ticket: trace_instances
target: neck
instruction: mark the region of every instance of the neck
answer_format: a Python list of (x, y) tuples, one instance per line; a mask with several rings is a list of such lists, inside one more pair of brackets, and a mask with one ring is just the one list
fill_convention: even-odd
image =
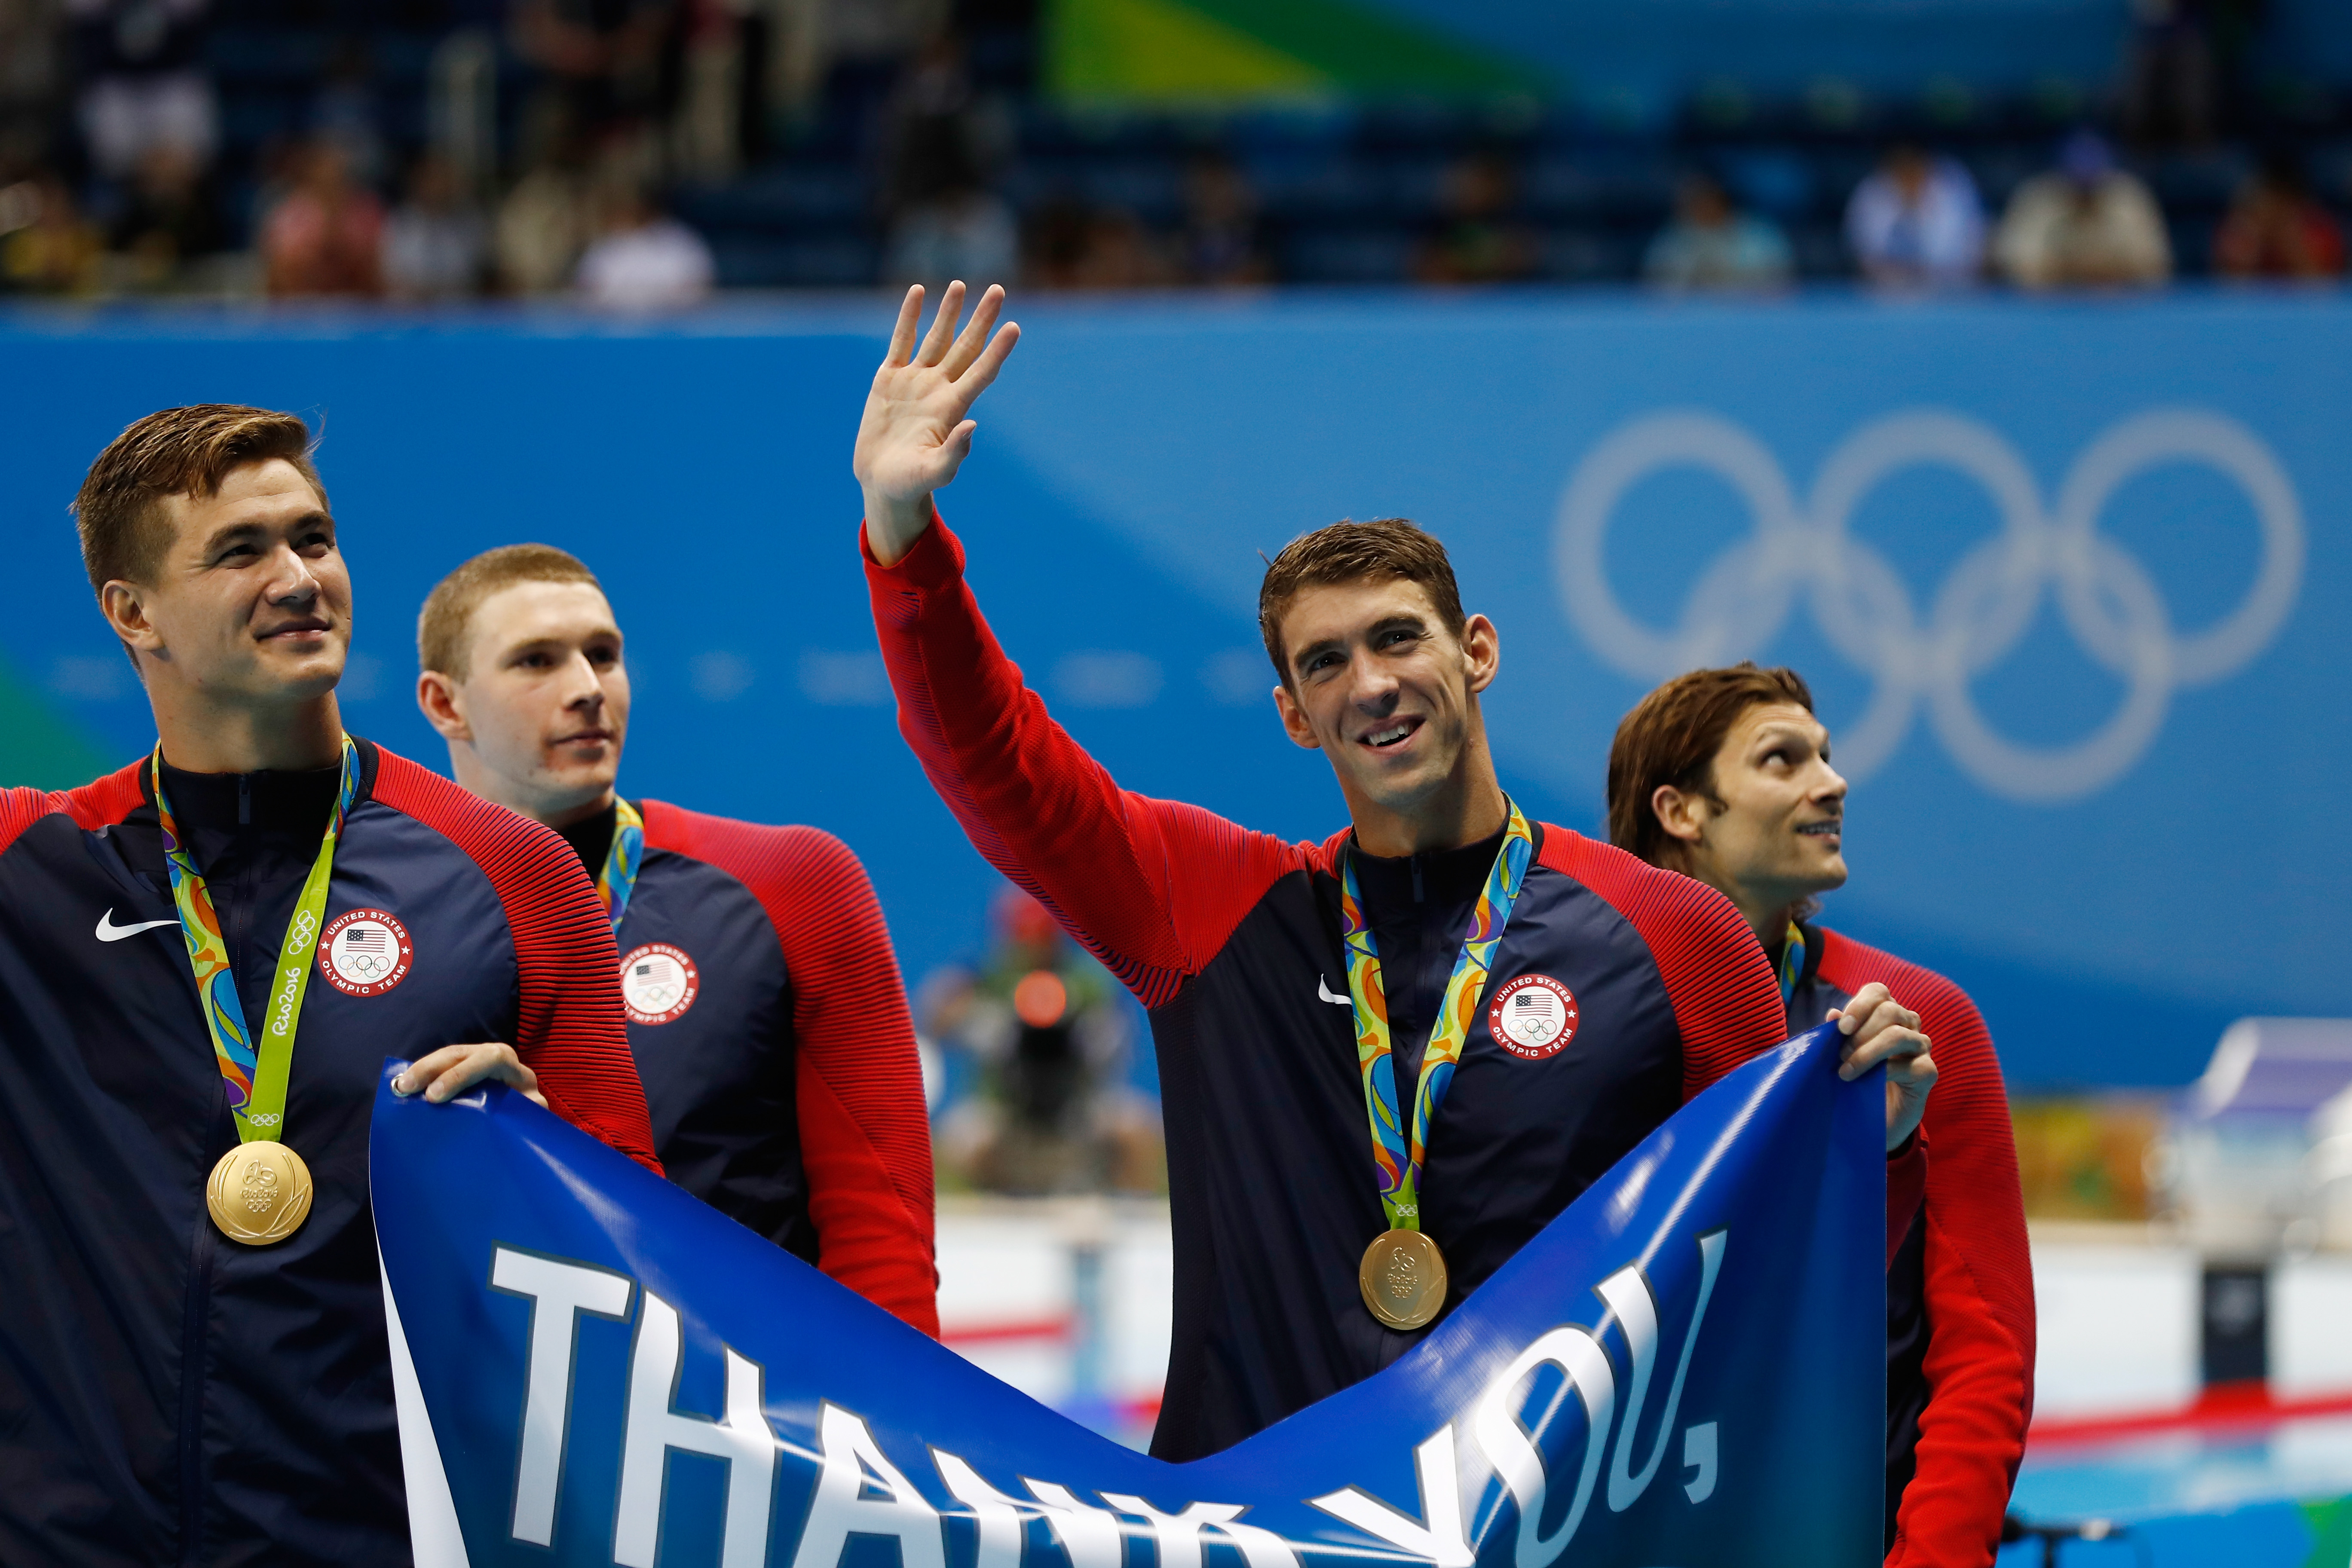
[(1785, 947), (1788, 925), (1802, 898), (1791, 900), (1783, 892), (1759, 893), (1701, 871), (1693, 874), (1729, 898), (1756, 935), (1768, 957), (1777, 965)]
[(539, 823), (559, 830), (591, 818), (609, 809), (616, 797), (616, 788), (608, 785), (585, 801), (566, 797), (554, 797), (530, 789), (508, 775), (486, 767), (471, 742), (451, 741), (449, 747), (452, 773), (457, 784), (470, 793)]
[(151, 700), (165, 761), (175, 769), (196, 773), (239, 773), (264, 771), (300, 771), (331, 766), (339, 760), (344, 731), (332, 691), (280, 707), (222, 706), (186, 693), (155, 693), (151, 686)]
[(1361, 796), (1344, 784), (1358, 844), (1364, 853), (1387, 858), (1465, 847), (1500, 833), (1509, 818), (1503, 793), (1482, 740), (1465, 749), (1462, 766), (1433, 795), (1408, 807), (1391, 807)]

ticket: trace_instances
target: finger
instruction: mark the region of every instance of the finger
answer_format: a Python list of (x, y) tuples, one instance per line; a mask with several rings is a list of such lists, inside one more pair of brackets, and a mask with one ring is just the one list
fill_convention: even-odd
[(935, 366), (940, 364), (952, 341), (955, 321), (961, 311), (965, 289), (961, 281), (950, 281), (943, 291), (938, 310), (914, 363), (925, 366)]
[(510, 1048), (501, 1042), (478, 1043), (463, 1048), (467, 1054), (445, 1069), (426, 1090), (425, 1098), (432, 1103), (443, 1103), (476, 1084), (488, 1079), (516, 1081), (516, 1070), (521, 1066)]
[(1925, 1054), (1930, 1047), (1927, 1037), (1912, 1029), (1886, 1028), (1873, 1036), (1868, 1041), (1848, 1054), (1841, 1064), (1841, 1074), (1850, 1081), (1882, 1062), (1897, 1058), (1910, 1059)]
[(956, 339), (952, 348), (941, 363), (942, 372), (951, 380), (958, 378), (970, 367), (988, 342), (988, 335), (1004, 304), (1005, 295), (1001, 286), (992, 285), (982, 296), (969, 322)]
[(910, 287), (901, 303), (894, 328), (885, 363), (886, 367), (901, 367), (908, 363), (915, 342), (924, 294), (923, 286), (918, 284)]
[(985, 351), (956, 384), (966, 390), (966, 405), (994, 380), (1020, 338), (1020, 329), (1017, 323), (1007, 322), (998, 331)]
[(966, 419), (956, 426), (942, 443), (940, 449), (943, 468), (950, 476), (969, 454), (977, 427), (976, 421)]
[(412, 1096), (423, 1091), (450, 1065), (465, 1055), (471, 1047), (464, 1046), (451, 1046), (439, 1048), (410, 1063), (395, 1078), (392, 1086), (395, 1094), (404, 1097)]

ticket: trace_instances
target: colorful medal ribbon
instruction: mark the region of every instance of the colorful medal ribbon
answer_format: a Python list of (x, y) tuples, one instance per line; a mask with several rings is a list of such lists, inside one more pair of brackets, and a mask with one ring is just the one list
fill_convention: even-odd
[(1801, 929), (1795, 920), (1787, 922), (1783, 951), (1779, 968), (1779, 983), (1785, 1010), (1792, 999), (1794, 992), (1803, 974), (1806, 957), (1806, 946)]
[(246, 1020), (217, 912), (164, 793), (160, 743), (151, 762), (152, 785), (175, 907), (240, 1142), (281, 1139), (291, 1056), (315, 944), (321, 928), (330, 887), (334, 851), (360, 780), (356, 747), (347, 735), (341, 744), (340, 784), (332, 815), (281, 944), (258, 1051)]
[(617, 936), (642, 863), (645, 835), (642, 816), (628, 802), (615, 795), (615, 827), (604, 866), (596, 879), (596, 889), (607, 910), (614, 931)]
[(1425, 1051), (1414, 1100), (1409, 1139), (1401, 1119), (1384, 986), (1374, 939), (1365, 915), (1351, 850), (1343, 859), (1341, 905), (1350, 999), (1382, 1204), (1392, 1229), (1420, 1230), (1419, 1192), (1430, 1129), (1449, 1088), (1498, 945), (1531, 862), (1534, 837), (1526, 817), (1506, 796), (1509, 823), (1444, 991)]

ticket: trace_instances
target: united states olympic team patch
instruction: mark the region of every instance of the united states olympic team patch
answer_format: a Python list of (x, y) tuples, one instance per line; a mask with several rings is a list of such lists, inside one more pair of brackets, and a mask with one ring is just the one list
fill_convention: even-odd
[(362, 908), (348, 910), (327, 923), (319, 941), (319, 972), (340, 992), (360, 997), (381, 995), (400, 984), (409, 972), (415, 953), (409, 931), (395, 916), (379, 909)]
[(1574, 1036), (1579, 1017), (1576, 1000), (1565, 985), (1547, 975), (1528, 974), (1508, 981), (1496, 993), (1489, 1009), (1488, 1024), (1493, 1037), (1502, 1047), (1523, 1059), (1537, 1060), (1549, 1058), (1566, 1047)]
[(625, 1010), (630, 1020), (640, 1025), (664, 1025), (684, 1015), (694, 1005), (698, 990), (699, 972), (687, 952), (668, 943), (649, 943), (635, 948), (622, 962), (620, 978)]

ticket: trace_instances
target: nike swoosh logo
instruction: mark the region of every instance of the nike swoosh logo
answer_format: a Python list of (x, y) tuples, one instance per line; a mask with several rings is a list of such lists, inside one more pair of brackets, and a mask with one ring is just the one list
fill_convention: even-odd
[(1331, 993), (1322, 976), (1318, 973), (1318, 999), (1324, 1002), (1344, 1006), (1353, 1006), (1350, 998), (1345, 995), (1336, 995)]
[(95, 933), (100, 942), (115, 942), (157, 927), (177, 925), (177, 917), (128, 925), (116, 925), (111, 922), (111, 911), (110, 907), (101, 917), (96, 927)]

